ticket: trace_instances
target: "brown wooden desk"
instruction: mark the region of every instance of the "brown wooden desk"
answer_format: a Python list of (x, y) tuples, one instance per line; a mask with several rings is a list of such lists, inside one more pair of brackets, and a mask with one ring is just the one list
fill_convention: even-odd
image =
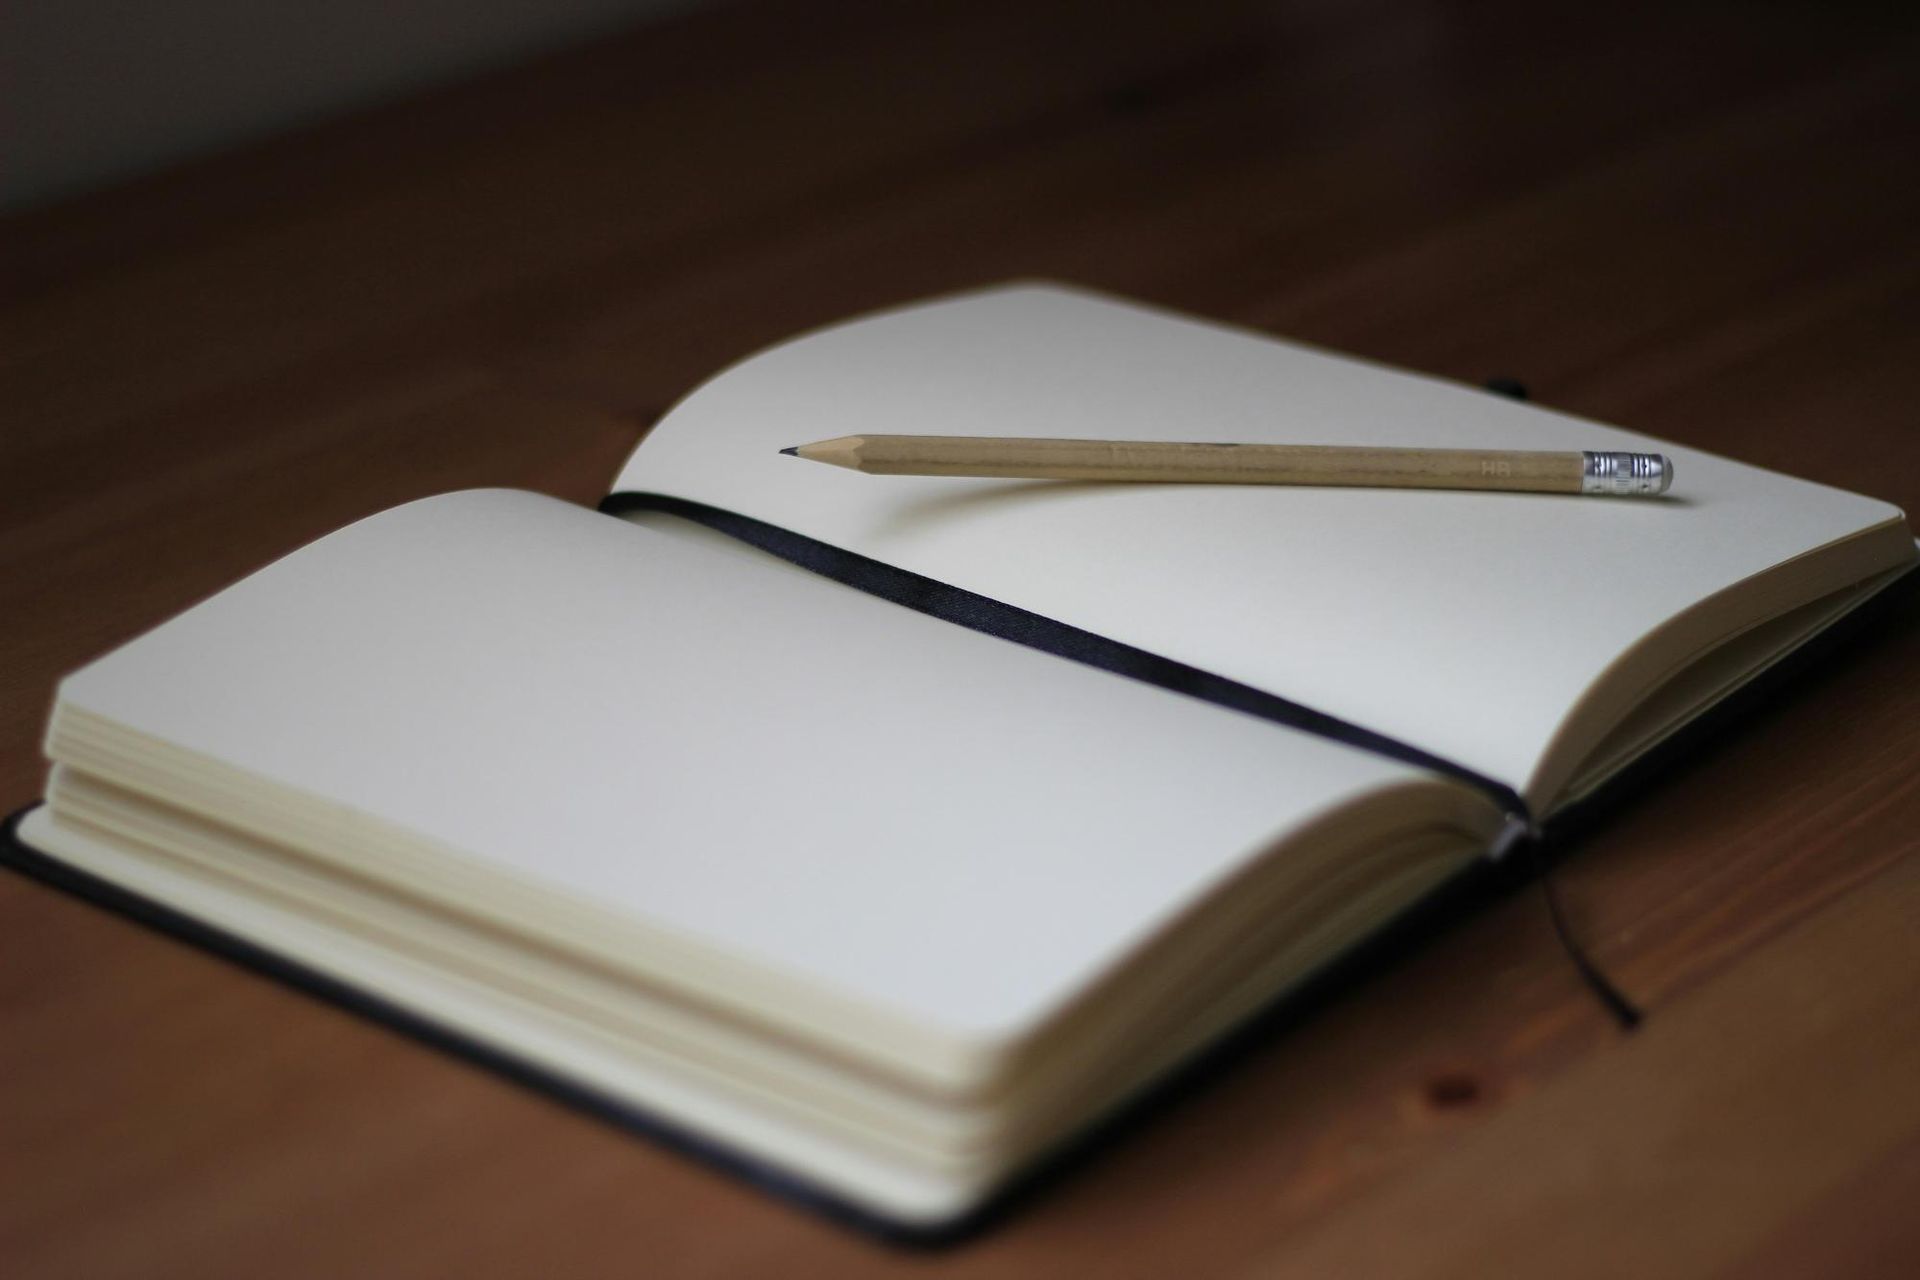
[[(38, 732), (56, 675), (269, 558), (359, 515), (439, 489), (504, 483), (592, 502), (650, 419), (719, 364), (804, 326), (949, 288), (1022, 275), (1060, 276), (1462, 379), (1521, 376), (1545, 402), (1920, 507), (1920, 30), (1897, 12), (1594, 6), (1555, 18), (1528, 4), (1101, 5), (748, 5), (705, 13), (8, 223), (0, 368), (0, 803), (13, 809), (39, 794)], [(1068, 1275), (1920, 1275), (1920, 627), (1911, 608), (1724, 748), (1657, 791), (1564, 864), (1561, 890), (1598, 957), (1651, 1011), (1645, 1031), (1623, 1039), (1576, 984), (1532, 895), (1503, 900), (1115, 1148), (985, 1239), (931, 1260), (882, 1251), (524, 1091), (8, 874), (0, 877), (0, 1269), (11, 1275)]]

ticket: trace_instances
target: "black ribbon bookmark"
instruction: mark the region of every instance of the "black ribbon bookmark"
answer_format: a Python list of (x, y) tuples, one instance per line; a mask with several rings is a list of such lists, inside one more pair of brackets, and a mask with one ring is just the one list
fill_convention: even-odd
[(1576, 972), (1590, 992), (1614, 1019), (1622, 1032), (1637, 1029), (1643, 1019), (1642, 1013), (1589, 957), (1577, 940), (1563, 910), (1539, 828), (1530, 821), (1515, 816), (1495, 841), (1489, 856), (1497, 861), (1509, 857), (1516, 848), (1525, 848), (1532, 879), (1539, 885), (1555, 936)]
[(1644, 1018), (1642, 1013), (1589, 957), (1574, 936), (1565, 918), (1550, 868), (1536, 841), (1528, 841), (1536, 880), (1545, 899), (1555, 934), (1568, 958), (1591, 993), (1610, 1013), (1621, 1030), (1627, 1033), (1638, 1028)]
[(1546, 896), (1556, 934), (1578, 974), (1624, 1030), (1639, 1024), (1640, 1012), (1610, 983), (1573, 940), (1539, 854), (1538, 828), (1525, 801), (1510, 785), (1414, 745), (1307, 706), (1070, 625), (726, 509), (664, 494), (628, 491), (609, 494), (598, 509), (610, 515), (649, 510), (688, 519), (820, 575), (957, 625), (1311, 733), (1460, 780), (1492, 798), (1510, 817), (1510, 826), (1492, 848), (1496, 861), (1521, 842), (1534, 851), (1533, 864)]

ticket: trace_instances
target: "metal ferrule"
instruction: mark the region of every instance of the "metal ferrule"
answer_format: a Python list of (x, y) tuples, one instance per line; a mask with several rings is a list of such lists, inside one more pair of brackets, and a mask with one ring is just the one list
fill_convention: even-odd
[(1672, 460), (1660, 454), (1628, 452), (1586, 452), (1582, 454), (1582, 494), (1629, 496), (1661, 494), (1669, 489), (1673, 476)]

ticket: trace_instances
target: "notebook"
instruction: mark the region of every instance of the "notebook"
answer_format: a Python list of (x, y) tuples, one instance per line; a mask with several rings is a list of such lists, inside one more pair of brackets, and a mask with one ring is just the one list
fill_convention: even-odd
[[(802, 336), (728, 369), (688, 396), (642, 441), (597, 512), (510, 489), (440, 494), (365, 519), (275, 562), (65, 678), (50, 715), (48, 801), (20, 821), (18, 861), (321, 986), (527, 1077), (613, 1108), (788, 1190), (907, 1234), (937, 1234), (1447, 883), (1589, 802), (1650, 751), (1909, 573), (1916, 549), (1902, 512), (1871, 499), (1448, 383), (1059, 285), (1019, 283), (908, 306)], [(1671, 494), (1637, 501), (1441, 491), (1090, 484), (866, 476), (784, 457), (780, 449), (824, 436), (897, 433), (1662, 451), (1676, 464)]]

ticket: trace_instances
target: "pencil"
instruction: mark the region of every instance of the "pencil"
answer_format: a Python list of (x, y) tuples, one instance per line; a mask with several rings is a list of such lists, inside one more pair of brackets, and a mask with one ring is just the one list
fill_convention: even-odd
[(1671, 485), (1674, 464), (1662, 454), (1609, 451), (1520, 451), (945, 436), (939, 435), (851, 435), (787, 448), (782, 453), (870, 474), (1035, 479), (1079, 481), (1430, 488), (1580, 494), (1651, 495), (1665, 492)]

